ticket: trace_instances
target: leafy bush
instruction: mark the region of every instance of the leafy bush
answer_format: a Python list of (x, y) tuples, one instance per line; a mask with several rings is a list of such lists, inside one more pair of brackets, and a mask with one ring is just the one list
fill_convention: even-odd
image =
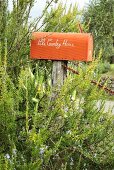
[(106, 61), (104, 62), (100, 62), (98, 65), (97, 69), (100, 74), (101, 74), (105, 73), (109, 71), (111, 67), (110, 68), (110, 63)]
[[(7, 11), (7, 1), (5, 0), (1, 1), (0, 12), (0, 20), (2, 24), (0, 27), (0, 32), (2, 36), (0, 43), (0, 170), (27, 170), (25, 169), (34, 170), (54, 170), (58, 169), (63, 170), (69, 170), (78, 169), (82, 170), (102, 169), (104, 170), (113, 169), (114, 165), (114, 129), (113, 116), (111, 112), (105, 113), (104, 110), (105, 95), (103, 90), (98, 89), (98, 87), (91, 84), (91, 80), (95, 77), (95, 70), (97, 66), (96, 61), (83, 67), (79, 67), (80, 75), (69, 75), (60, 91), (58, 89), (52, 89), (50, 85), (50, 74), (51, 66), (50, 62), (41, 61), (41, 62), (32, 63), (28, 60), (29, 48), (29, 36), (31, 31), (38, 23), (33, 23), (28, 26), (28, 21), (31, 8), (35, 0), (29, 1), (13, 1), (13, 10), (11, 13)], [(67, 26), (66, 31), (75, 30), (75, 23), (78, 23), (75, 19), (75, 14), (79, 14), (76, 6), (71, 13), (66, 13), (63, 19), (63, 24)], [(62, 9), (60, 5), (57, 14), (61, 13)], [(72, 22), (73, 26), (70, 21), (73, 13), (74, 16)], [(56, 90), (56, 97), (52, 98), (53, 94)], [(100, 103), (99, 109), (97, 105), (99, 100), (101, 104)], [(58, 31), (62, 30), (62, 23)], [(47, 30), (51, 26), (47, 24)], [(56, 12), (52, 10), (52, 15)], [(25, 47), (25, 43), (27, 48), (20, 48)]]
[[(34, 75), (30, 66), (22, 69), (18, 79), (18, 84), (16, 90), (13, 85), (13, 82), (10, 90), (3, 93), (4, 89), (8, 88), (9, 83), (5, 83), (5, 88), (3, 82), (1, 84), (3, 88), (1, 92), (2, 96), (1, 108), (4, 108), (3, 113), (6, 117), (8, 121), (6, 125), (7, 129), (6, 133), (8, 137), (7, 143), (4, 142), (4, 148), (9, 144), (9, 150), (2, 150), (1, 155), (1, 167), (8, 167), (5, 169), (40, 169), (51, 169), (55, 170), (59, 168), (60, 170), (65, 169), (112, 169), (114, 165), (113, 162), (114, 155), (113, 148), (113, 138), (114, 134), (113, 115), (110, 113), (104, 113), (104, 104), (105, 98), (103, 90), (99, 90), (98, 87), (92, 85), (91, 80), (94, 76), (94, 63), (86, 68), (86, 70), (81, 69), (79, 70), (81, 74), (73, 76), (69, 75), (64, 85), (58, 94), (55, 99), (51, 100), (52, 92), (50, 85), (46, 86), (43, 80), (43, 75), (38, 75), (38, 68)], [(98, 109), (97, 103), (100, 99), (101, 103), (102, 103)], [(10, 104), (5, 107), (2, 103), (10, 102)], [(3, 123), (3, 117), (0, 122)], [(6, 76), (7, 81), (10, 79)], [(5, 93), (7, 97), (3, 97)], [(6, 141), (6, 138), (2, 140)]]

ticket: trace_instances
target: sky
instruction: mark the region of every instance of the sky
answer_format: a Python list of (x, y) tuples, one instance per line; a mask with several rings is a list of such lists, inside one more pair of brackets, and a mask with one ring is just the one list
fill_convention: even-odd
[[(36, 2), (31, 12), (31, 16), (34, 18), (40, 16), (42, 13), (43, 8), (44, 10), (46, 0), (36, 0)], [(71, 3), (73, 4), (77, 3), (77, 4), (79, 8), (79, 9), (83, 9), (85, 6), (86, 8), (86, 6), (89, 2), (89, 0), (60, 0), (61, 3), (61, 1), (66, 2), (67, 5), (68, 3), (68, 7)]]

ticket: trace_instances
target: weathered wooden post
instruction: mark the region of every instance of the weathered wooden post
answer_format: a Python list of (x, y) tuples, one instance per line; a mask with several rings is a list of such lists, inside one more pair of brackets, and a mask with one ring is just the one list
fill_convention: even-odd
[(57, 61), (53, 61), (52, 72), (52, 85), (53, 87), (57, 87), (60, 88), (64, 83), (64, 81), (67, 76), (67, 70), (62, 66), (66, 65), (67, 67), (67, 61), (59, 61), (55, 60)]
[(55, 99), (57, 94), (58, 94), (58, 91), (60, 91), (61, 87), (64, 83), (64, 81), (67, 76), (67, 71), (64, 67), (64, 65), (67, 66), (67, 61), (56, 61), (58, 60), (54, 61), (56, 60), (53, 61), (52, 72), (52, 89), (53, 87), (52, 100), (54, 100)]
[(92, 61), (93, 45), (93, 38), (91, 34), (89, 33), (58, 33), (52, 32), (54, 33), (46, 32), (35, 32), (32, 34), (31, 47), (31, 55), (30, 53), (31, 59), (38, 59), (53, 60), (52, 77), (52, 86), (58, 89), (62, 86), (66, 77), (66, 71), (63, 65), (66, 65), (67, 67), (67, 61), (70, 60), (88, 61)]

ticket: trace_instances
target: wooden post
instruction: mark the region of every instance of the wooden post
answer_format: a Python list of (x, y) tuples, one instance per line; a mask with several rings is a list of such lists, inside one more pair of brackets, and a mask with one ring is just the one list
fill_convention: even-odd
[[(67, 66), (67, 61), (53, 61), (52, 72), (52, 88), (53, 86), (54, 90), (58, 90), (56, 91), (60, 90), (61, 87), (64, 83), (64, 81), (67, 76), (67, 72), (65, 68), (64, 69), (64, 65)], [(54, 97), (56, 95), (55, 93)]]

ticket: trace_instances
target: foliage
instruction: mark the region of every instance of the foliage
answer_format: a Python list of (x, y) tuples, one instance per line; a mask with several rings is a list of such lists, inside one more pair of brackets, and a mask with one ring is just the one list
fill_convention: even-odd
[(99, 74), (108, 73), (106, 72), (110, 71), (111, 67), (110, 63), (106, 61), (102, 62), (104, 61), (102, 61), (98, 64), (97, 71), (101, 73)]
[[(49, 12), (47, 11), (44, 18), (43, 23), (46, 23), (44, 28), (43, 31), (49, 32), (47, 31), (54, 32), (77, 32), (79, 31), (78, 26), (80, 20), (80, 16), (81, 12), (78, 9), (77, 5), (76, 5), (72, 7), (72, 5), (70, 5), (69, 9), (65, 8), (68, 6), (64, 5), (62, 4), (64, 3), (59, 3), (56, 8), (51, 8), (51, 11)], [(49, 19), (50, 17), (50, 21)]]
[[(5, 77), (7, 81), (4, 87), (3, 78), (2, 79), (1, 86), (2, 86), (1, 93), (1, 100), (2, 98), (1, 106), (2, 114), (6, 113), (5, 116), (5, 121), (2, 117), (0, 125), (2, 125), (4, 120), (7, 124), (3, 124), (6, 128), (2, 128), (2, 136), (4, 133), (9, 134), (8, 139), (4, 136), (2, 139), (4, 147), (1, 151), (1, 163), (3, 167), (9, 167), (17, 169), (51, 169), (56, 170), (59, 166), (59, 169), (112, 169), (113, 165), (113, 159), (114, 155), (113, 148), (113, 138), (114, 134), (113, 117), (112, 113), (104, 113), (104, 92), (98, 90), (98, 87), (91, 85), (91, 80), (94, 76), (93, 70), (95, 69), (96, 63), (91, 64), (84, 70), (80, 68), (80, 75), (72, 76), (70, 75), (56, 98), (51, 101), (52, 91), (49, 85), (45, 86), (43, 79), (43, 75), (39, 75), (38, 71), (33, 75), (31, 67), (29, 65), (25, 68), (22, 68), (18, 80), (17, 89), (15, 89), (10, 79), (6, 75)], [(101, 104), (99, 109), (96, 104), (101, 99)], [(2, 77), (4, 76), (4, 72), (2, 69)], [(12, 88), (8, 89), (9, 83)], [(6, 148), (9, 144), (9, 149)]]
[[(1, 23), (5, 23), (1, 25), (1, 33), (2, 37), (1, 39), (2, 49), (6, 48), (8, 56), (7, 58), (8, 62), (7, 60), (8, 67), (10, 64), (10, 68), (12, 66), (20, 65), (25, 59), (26, 61), (26, 57), (29, 51), (29, 49), (27, 45), (29, 45), (29, 35), (30, 29), (28, 26), (28, 23), (30, 11), (32, 7), (34, 0), (30, 1), (13, 1), (13, 9), (10, 13), (10, 11), (8, 11), (8, 6), (7, 1), (2, 2), (1, 5)], [(1, 53), (2, 57), (2, 62), (3, 60), (4, 52)], [(24, 48), (25, 46), (26, 44), (26, 48)], [(29, 28), (29, 30), (27, 29)]]
[(112, 44), (113, 44), (112, 38), (114, 33), (114, 1), (112, 0), (93, 0), (92, 2), (91, 0), (84, 14), (83, 20), (88, 24), (89, 22), (89, 29), (88, 31), (93, 33), (94, 37), (95, 44), (96, 56), (98, 53), (99, 49), (102, 49), (103, 51), (103, 58), (109, 60), (110, 56), (114, 55), (113, 54), (113, 48)]
[[(13, 6), (13, 7), (12, 11), (9, 11), (8, 8), (8, 2), (10, 1), (3, 0), (5, 1), (1, 1), (0, 8), (0, 24), (1, 22), (0, 29), (0, 46), (1, 50), (0, 51), (0, 60), (4, 65), (5, 55), (7, 59), (7, 69), (9, 73), (13, 79), (15, 82), (19, 74), (21, 66), (25, 66), (28, 61), (29, 63), (30, 43), (31, 33), (32, 31), (41, 30), (41, 29), (43, 26), (44, 25), (40, 26), (38, 25), (42, 19), (46, 11), (47, 8), (47, 11), (49, 7), (54, 1), (55, 0), (50, 0), (52, 1), (46, 3), (46, 6), (42, 15), (33, 21), (30, 20), (30, 13), (32, 8), (34, 4), (34, 0), (27, 1), (25, 0), (24, 1), (18, 0), (12, 0)], [(47, 68), (49, 64), (46, 65), (46, 63), (40, 62), (42, 63), (38, 66), (44, 66)], [(34, 68), (34, 63), (33, 66)]]
[(5, 68), (1, 67), (0, 72), (1, 77), (0, 82), (1, 91), (0, 94), (0, 118), (1, 116), (0, 123), (0, 144), (1, 148), (0, 149), (0, 153), (6, 152), (10, 152), (10, 150), (12, 146), (13, 143), (12, 142), (14, 137), (15, 131), (15, 114), (17, 109), (17, 105), (16, 98), (17, 100), (15, 93), (15, 88), (9, 77), (7, 73), (4, 69)]
[[(91, 79), (98, 79), (97, 75), (94, 74), (98, 64), (98, 61), (84, 65), (80, 64), (78, 68), (80, 75), (72, 75), (69, 73), (66, 81), (60, 91), (56, 90), (56, 98), (52, 97), (55, 90), (51, 88), (50, 84), (50, 63), (45, 61), (30, 62), (28, 59), (30, 34), (33, 24), (34, 26), (38, 23), (32, 23), (31, 28), (28, 24), (29, 6), (31, 10), (34, 1), (17, 1), (15, 0), (13, 6), (13, 11), (11, 12), (7, 10), (7, 5), (6, 1), (3, 1), (0, 12), (1, 13), (0, 18), (1, 23), (0, 30), (1, 35), (0, 48), (0, 170), (24, 170), (28, 169), (33, 170), (46, 170), (50, 169), (54, 170), (58, 169), (62, 170), (69, 169), (67, 170), (80, 169), (102, 169), (104, 170), (113, 169), (114, 165), (114, 128), (113, 121), (114, 117), (111, 112), (105, 113), (104, 110), (105, 101), (106, 97), (103, 89), (98, 89), (98, 87), (91, 84)], [(45, 19), (45, 31), (52, 31), (51, 22), (55, 28), (60, 32), (63, 27), (67, 33), (67, 31), (75, 31), (75, 25), (77, 22), (74, 17), (77, 13), (77, 6), (62, 15), (62, 9), (60, 4), (56, 10), (51, 10), (51, 13), (58, 16), (60, 15), (61, 24), (59, 28), (55, 27), (58, 19), (55, 20), (55, 26), (52, 20), (47, 20), (49, 13)], [(73, 21), (74, 25), (70, 23), (73, 14)], [(37, 20), (39, 22), (43, 15)], [(20, 48), (25, 46), (26, 42), (26, 48)], [(69, 27), (65, 27), (66, 24)]]

